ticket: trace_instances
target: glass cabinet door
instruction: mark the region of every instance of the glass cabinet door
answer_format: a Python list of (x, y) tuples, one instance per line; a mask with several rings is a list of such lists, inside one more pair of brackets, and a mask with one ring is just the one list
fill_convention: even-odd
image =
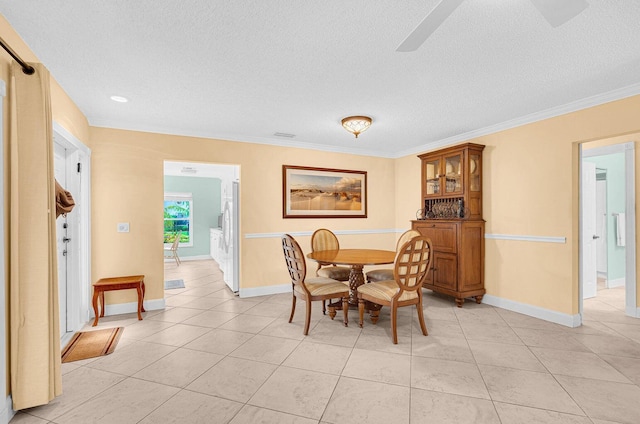
[(457, 155), (445, 157), (445, 194), (453, 193), (462, 192), (462, 179), (463, 175), (462, 162), (462, 154), (457, 154)]
[(469, 173), (469, 179), (470, 177), (469, 187), (470, 191), (476, 192), (480, 190), (481, 185), (481, 181), (480, 156), (476, 154), (470, 154)]
[(440, 194), (440, 159), (433, 159), (435, 160), (425, 162), (425, 168), (424, 173), (426, 181), (426, 195)]

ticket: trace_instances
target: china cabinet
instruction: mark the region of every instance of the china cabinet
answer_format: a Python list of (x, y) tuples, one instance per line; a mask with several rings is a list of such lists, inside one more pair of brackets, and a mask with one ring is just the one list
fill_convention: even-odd
[(462, 307), (465, 298), (473, 297), (480, 304), (485, 293), (484, 282), (484, 221), (482, 217), (482, 159), (483, 145), (468, 143), (420, 155), (422, 173), (421, 194), (421, 208), (418, 212), (416, 220), (412, 221), (412, 228), (432, 239), (433, 255), (432, 268), (423, 287), (441, 293), (454, 296), (458, 307)]

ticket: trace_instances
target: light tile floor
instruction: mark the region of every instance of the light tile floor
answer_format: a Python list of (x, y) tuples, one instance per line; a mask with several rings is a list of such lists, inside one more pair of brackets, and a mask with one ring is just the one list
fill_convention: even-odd
[(232, 295), (220, 278), (221, 274), (214, 261), (184, 261), (180, 267), (167, 263), (166, 279), (184, 278), (187, 287), (166, 291), (167, 310), (146, 312), (143, 321), (137, 321), (135, 314), (102, 318), (98, 328), (126, 326), (116, 351), (108, 356), (63, 365), (63, 394), (48, 405), (19, 412), (11, 423), (41, 424), (46, 423), (287, 423), (291, 424), (332, 423), (524, 423), (640, 423), (640, 321), (623, 315), (623, 289), (602, 290), (597, 298), (585, 301), (585, 325), (572, 329), (494, 307), (467, 302), (462, 309), (456, 307), (452, 299), (425, 291), (425, 313), (430, 336), (421, 335), (414, 308), (403, 308), (399, 315), (399, 345), (391, 344), (388, 313), (383, 312), (377, 327), (366, 321), (363, 329), (358, 328), (356, 311), (351, 311), (349, 328), (322, 315), (319, 304), (314, 305), (310, 335), (302, 336), (304, 304), (299, 303), (293, 323), (288, 323), (291, 294), (242, 299)]

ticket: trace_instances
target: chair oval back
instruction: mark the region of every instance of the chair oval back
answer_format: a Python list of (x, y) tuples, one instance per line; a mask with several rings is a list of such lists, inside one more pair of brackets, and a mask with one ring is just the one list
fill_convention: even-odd
[(398, 240), (396, 247), (396, 252), (408, 241), (415, 237), (419, 236), (422, 234), (420, 232), (416, 230), (411, 229), (406, 231), (402, 234)]
[(282, 244), (285, 260), (292, 282), (292, 286), (299, 285), (304, 286), (304, 282), (306, 275), (306, 264), (302, 250), (296, 240), (288, 234), (282, 235)]
[(311, 245), (312, 251), (339, 250), (339, 244), (338, 239), (335, 234), (331, 231), (327, 229), (317, 229), (313, 234), (311, 240)]
[(394, 270), (394, 277), (396, 282), (403, 291), (414, 291), (420, 289), (431, 267), (432, 259), (432, 244), (430, 239), (424, 236), (416, 236), (405, 243), (400, 249), (396, 258)]

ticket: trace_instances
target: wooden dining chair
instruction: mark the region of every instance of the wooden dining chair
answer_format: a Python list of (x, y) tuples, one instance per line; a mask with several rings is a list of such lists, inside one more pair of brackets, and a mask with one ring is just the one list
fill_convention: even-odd
[[(330, 230), (322, 228), (317, 230), (312, 234), (311, 243), (312, 252), (330, 250), (339, 250), (340, 246), (337, 236)], [(318, 262), (316, 272), (316, 276), (328, 278), (344, 282), (348, 285), (348, 283), (350, 276), (351, 268), (343, 266), (338, 266), (335, 264)], [(322, 309), (324, 315), (326, 312), (326, 302), (322, 301)]]
[[(366, 277), (367, 283), (390, 280), (394, 279), (393, 269), (388, 268), (386, 269), (375, 269), (370, 271), (366, 273)], [(404, 232), (400, 237), (397, 242), (396, 247), (396, 252), (409, 240), (414, 237), (420, 236), (420, 232), (416, 230), (411, 229)]]
[(380, 305), (390, 307), (392, 337), (393, 343), (397, 345), (397, 307), (416, 305), (419, 321), (423, 335), (428, 335), (424, 319), (422, 300), (422, 286), (432, 263), (432, 244), (429, 238), (417, 235), (402, 245), (397, 254), (393, 272), (395, 277), (391, 280), (374, 282), (360, 286), (357, 292), (359, 312), (359, 326), (363, 326), (365, 303), (367, 301)]
[[(311, 241), (311, 248), (313, 252), (331, 250), (339, 250), (340, 248), (337, 236), (330, 230), (322, 228), (317, 230), (312, 234)], [(329, 278), (340, 281), (348, 281), (351, 269), (348, 267), (340, 266), (330, 263), (319, 262), (316, 271), (316, 275), (322, 277)]]
[[(292, 305), (289, 323), (293, 320), (296, 306), (297, 298), (305, 301), (306, 307), (305, 324), (303, 334), (308, 335), (309, 330), (312, 306), (312, 301), (326, 301), (327, 299), (338, 298), (342, 298), (343, 319), (344, 325), (348, 327), (348, 313), (349, 287), (343, 283), (329, 278), (321, 277), (306, 278), (306, 264), (303, 252), (299, 245), (292, 236), (285, 234), (282, 238), (282, 244), (285, 261), (291, 278), (292, 286)], [(329, 316), (333, 320), (336, 315), (335, 307), (329, 305)]]

